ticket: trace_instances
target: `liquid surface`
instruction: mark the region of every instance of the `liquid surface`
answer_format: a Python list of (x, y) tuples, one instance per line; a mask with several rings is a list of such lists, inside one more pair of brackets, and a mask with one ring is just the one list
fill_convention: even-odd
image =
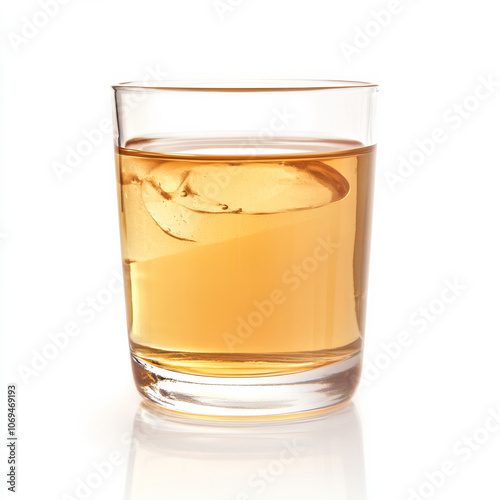
[(252, 376), (291, 373), (346, 359), (359, 351), (363, 335), (371, 194), (374, 148), (350, 141), (309, 141), (293, 139), (260, 144), (259, 155), (244, 155), (235, 147), (242, 141), (233, 139), (200, 142), (136, 139), (117, 151), (122, 241), (126, 286), (128, 324), (132, 351), (136, 356), (160, 367), (190, 373), (223, 376)]

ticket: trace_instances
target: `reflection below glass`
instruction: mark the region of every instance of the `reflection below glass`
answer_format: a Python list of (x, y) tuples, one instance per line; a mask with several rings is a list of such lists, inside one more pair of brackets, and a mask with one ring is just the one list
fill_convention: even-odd
[(126, 491), (126, 500), (150, 500), (158, 498), (169, 498), (177, 500), (238, 500), (265, 499), (282, 500), (306, 499), (366, 500), (366, 492), (363, 450), (361, 429), (355, 406), (351, 404), (339, 411), (308, 420), (244, 423), (177, 420), (142, 403), (135, 418)]

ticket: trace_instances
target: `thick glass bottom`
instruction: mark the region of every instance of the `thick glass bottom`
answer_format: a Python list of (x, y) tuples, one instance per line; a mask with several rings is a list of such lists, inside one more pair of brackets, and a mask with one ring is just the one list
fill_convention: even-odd
[(359, 381), (361, 369), (361, 355), (358, 353), (347, 359), (311, 370), (283, 375), (258, 377), (216, 377), (188, 374), (158, 367), (138, 358), (132, 354), (132, 364), (135, 381), (141, 395), (165, 409), (178, 413), (214, 418), (265, 417), (280, 417), (297, 415), (329, 409), (347, 402), (353, 396)]

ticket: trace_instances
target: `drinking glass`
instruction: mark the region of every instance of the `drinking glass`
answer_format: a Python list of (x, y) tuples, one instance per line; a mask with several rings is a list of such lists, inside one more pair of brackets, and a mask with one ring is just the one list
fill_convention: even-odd
[(373, 126), (377, 86), (357, 81), (291, 81), (221, 82), (192, 81), (136, 82), (114, 85), (115, 137), (119, 209), (128, 329), (133, 373), (139, 392), (148, 399), (175, 412), (221, 418), (286, 416), (323, 410), (350, 400), (360, 376), (364, 331), (375, 148)]

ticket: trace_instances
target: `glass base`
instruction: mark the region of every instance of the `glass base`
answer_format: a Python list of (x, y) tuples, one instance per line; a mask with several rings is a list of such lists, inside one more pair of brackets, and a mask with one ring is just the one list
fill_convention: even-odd
[(142, 396), (163, 408), (177, 413), (216, 418), (233, 417), (271, 417), (299, 415), (329, 409), (347, 402), (353, 395), (359, 382), (361, 367), (361, 355), (358, 353), (350, 358), (312, 370), (285, 375), (256, 377), (217, 377), (188, 374), (160, 368), (131, 355), (134, 376), (137, 387)]

